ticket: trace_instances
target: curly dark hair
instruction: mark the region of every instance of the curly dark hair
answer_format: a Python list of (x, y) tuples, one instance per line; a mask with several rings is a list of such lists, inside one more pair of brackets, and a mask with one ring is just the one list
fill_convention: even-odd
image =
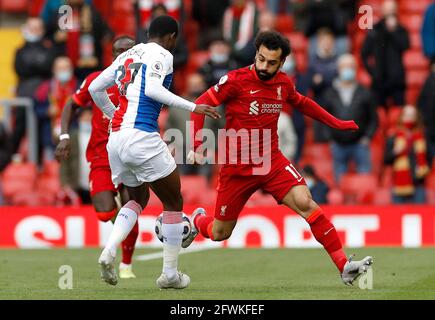
[(289, 40), (280, 33), (276, 31), (265, 31), (261, 32), (256, 36), (255, 43), (256, 50), (258, 51), (261, 45), (264, 45), (267, 49), (272, 50), (276, 50), (281, 48), (282, 52), (281, 56), (281, 60), (283, 60), (291, 53), (291, 49)]

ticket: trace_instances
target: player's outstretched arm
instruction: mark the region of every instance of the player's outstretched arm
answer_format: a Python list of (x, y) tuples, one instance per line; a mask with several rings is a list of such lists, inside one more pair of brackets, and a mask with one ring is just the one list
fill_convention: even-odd
[(71, 123), (74, 117), (75, 112), (80, 106), (75, 103), (72, 99), (69, 99), (65, 105), (62, 111), (61, 118), (61, 134), (59, 138), (59, 142), (56, 147), (55, 154), (56, 159), (59, 161), (65, 160), (69, 157), (70, 153), (70, 139), (68, 134)]
[(115, 72), (113, 64), (107, 68), (90, 84), (88, 89), (95, 103), (102, 111), (105, 115), (112, 119), (116, 109), (116, 106), (112, 102), (107, 94), (106, 90), (114, 85), (115, 85)]
[(188, 110), (194, 113), (199, 114), (206, 115), (214, 119), (220, 118), (220, 116), (212, 106), (204, 104), (196, 104), (176, 95), (172, 93), (168, 90), (157, 80), (147, 78), (145, 89), (145, 95), (148, 97), (160, 102), (161, 103), (169, 106)]
[(321, 106), (311, 99), (298, 93), (299, 92), (294, 91), (294, 94), (290, 98), (290, 103), (301, 112), (305, 115), (308, 116), (325, 124), (332, 128), (340, 130), (358, 130), (359, 128), (357, 124), (352, 120), (342, 120), (335, 117), (325, 110)]

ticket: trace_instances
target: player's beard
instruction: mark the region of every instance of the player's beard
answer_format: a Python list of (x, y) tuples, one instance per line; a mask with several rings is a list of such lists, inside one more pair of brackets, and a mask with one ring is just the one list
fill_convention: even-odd
[(255, 65), (255, 70), (257, 75), (260, 80), (265, 81), (272, 79), (277, 73), (280, 70), (278, 69), (273, 73), (269, 73), (265, 71), (261, 70), (259, 71)]

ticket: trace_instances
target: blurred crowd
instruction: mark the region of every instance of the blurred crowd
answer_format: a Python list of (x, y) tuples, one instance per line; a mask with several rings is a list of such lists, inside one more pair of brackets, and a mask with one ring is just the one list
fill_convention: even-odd
[[(334, 130), (305, 117), (289, 105), (284, 108), (279, 120), (280, 148), (302, 171), (317, 203), (344, 203), (346, 188), (356, 184), (356, 189), (364, 189), (363, 181), (373, 181), (365, 187), (388, 190), (388, 194), (378, 201), (362, 196), (356, 202), (379, 203), (427, 203), (434, 200), (431, 186), (435, 187), (433, 166), (435, 151), (435, 1), (426, 0), (421, 2), (385, 0), (262, 0), (126, 0), (118, 1), (66, 0), (46, 0), (41, 3), (39, 14), (27, 17), (21, 28), (24, 43), (16, 52), (14, 66), (18, 79), (15, 96), (33, 98), (38, 127), (38, 157), (37, 170), (43, 170), (46, 163), (54, 162), (54, 148), (60, 135), (60, 118), (63, 106), (88, 74), (105, 67), (111, 61), (105, 53), (113, 38), (127, 30), (118, 27), (123, 12), (129, 13), (131, 25), (127, 32), (135, 36), (137, 42), (147, 42), (147, 27), (154, 17), (167, 14), (179, 20), (181, 31), (174, 54), (175, 78), (171, 90), (193, 101), (229, 71), (253, 63), (255, 54), (254, 39), (259, 31), (275, 29), (289, 36), (293, 51), (281, 68), (294, 82), (299, 92), (312, 98), (336, 117), (355, 120), (361, 130), (352, 133)], [(60, 183), (55, 201), (61, 204), (89, 203), (86, 178), (80, 145), (90, 135), (90, 110), (83, 110), (73, 127), (75, 138), (70, 160), (60, 165)], [(11, 134), (0, 127), (0, 171), (27, 162), (23, 153), (26, 128), (26, 114), (23, 106), (14, 108), (14, 125)], [(169, 128), (177, 128), (185, 133), (189, 114), (182, 110), (165, 108), (160, 119), (162, 133)], [(182, 175), (198, 175), (205, 178), (210, 189), (216, 184), (217, 165), (202, 166), (179, 165)], [(59, 6), (69, 4), (73, 10), (72, 26), (65, 31), (59, 24)], [(359, 22), (366, 19), (359, 10), (365, 3), (373, 8), (374, 22), (366, 31)], [(426, 76), (410, 89), (409, 73), (414, 71), (414, 66)], [(418, 13), (421, 17), (418, 26), (410, 30), (406, 12)], [(224, 118), (220, 121), (206, 121), (206, 126), (216, 132), (226, 124)], [(107, 10), (124, 10), (108, 17)], [(414, 52), (409, 63), (405, 59), (408, 51)], [(220, 106), (220, 112), (224, 114), (225, 106)], [(5, 203), (11, 203), (12, 199), (4, 199)]]

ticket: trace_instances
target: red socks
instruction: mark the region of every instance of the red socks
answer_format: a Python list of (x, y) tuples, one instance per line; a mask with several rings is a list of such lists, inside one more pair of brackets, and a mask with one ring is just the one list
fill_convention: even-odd
[(127, 264), (131, 264), (132, 258), (135, 248), (135, 244), (138, 237), (138, 223), (137, 220), (133, 228), (130, 232), (127, 237), (122, 243), (121, 245), (122, 249), (122, 263)]
[(198, 215), (199, 216), (195, 217), (194, 224), (197, 228), (199, 230), (200, 234), (206, 238), (211, 238), (209, 239), (214, 240), (212, 231), (214, 218), (212, 216), (208, 216)]
[(323, 245), (323, 246), (328, 253), (340, 272), (341, 273), (347, 261), (347, 258), (342, 248), (341, 242), (333, 225), (323, 214), (322, 209), (319, 208), (310, 215), (306, 220), (309, 224), (312, 232), (316, 240)]

